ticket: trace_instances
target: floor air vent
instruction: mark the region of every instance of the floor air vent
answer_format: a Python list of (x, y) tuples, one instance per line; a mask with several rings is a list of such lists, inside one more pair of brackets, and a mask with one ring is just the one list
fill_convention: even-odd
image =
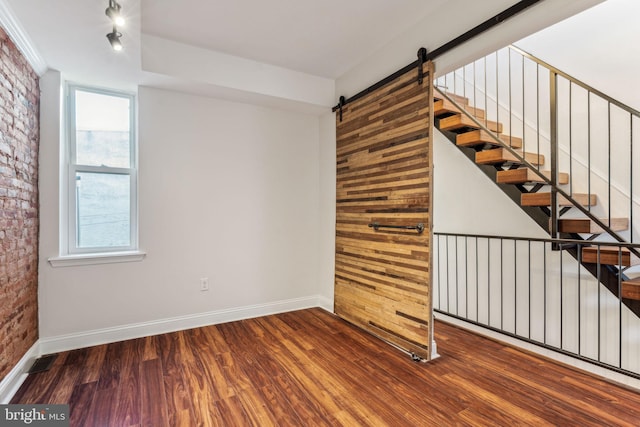
[(52, 354), (50, 355), (46, 355), (36, 359), (34, 363), (28, 372), (29, 374), (47, 371), (50, 369), (54, 362), (57, 357), (57, 354)]

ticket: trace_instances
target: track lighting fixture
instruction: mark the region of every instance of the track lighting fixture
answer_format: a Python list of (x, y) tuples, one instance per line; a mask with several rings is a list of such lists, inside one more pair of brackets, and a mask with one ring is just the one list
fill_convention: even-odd
[(115, 51), (120, 51), (123, 47), (121, 42), (120, 39), (123, 35), (121, 33), (117, 31), (117, 29), (114, 24), (113, 31), (107, 34), (106, 36), (108, 39), (112, 47)]
[(120, 39), (122, 37), (122, 33), (118, 31), (118, 27), (123, 26), (125, 22), (123, 17), (121, 13), (121, 5), (114, 0), (109, 0), (109, 7), (105, 10), (105, 14), (112, 20), (113, 24), (113, 31), (106, 35), (112, 47), (115, 51), (119, 51), (123, 49)]
[(114, 0), (109, 0), (109, 5), (105, 12), (108, 17), (112, 20), (115, 26), (120, 27), (125, 25), (125, 21), (121, 13), (121, 5)]

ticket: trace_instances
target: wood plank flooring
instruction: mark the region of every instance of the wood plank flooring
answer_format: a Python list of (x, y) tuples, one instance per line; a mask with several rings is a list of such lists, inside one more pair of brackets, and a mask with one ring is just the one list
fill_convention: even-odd
[(61, 353), (50, 371), (30, 375), (14, 397), (11, 403), (70, 403), (72, 426), (428, 426), (522, 426), (640, 426), (640, 394), (443, 323), (436, 322), (436, 337), (441, 358), (427, 364), (412, 362), (408, 356), (321, 309), (311, 309), (138, 339)]

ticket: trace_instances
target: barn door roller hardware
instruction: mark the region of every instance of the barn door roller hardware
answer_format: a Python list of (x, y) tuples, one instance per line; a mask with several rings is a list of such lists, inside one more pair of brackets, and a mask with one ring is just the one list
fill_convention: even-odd
[(423, 79), (423, 65), (425, 61), (426, 63), (427, 57), (427, 52), (426, 48), (422, 47), (418, 50), (417, 54), (418, 60), (418, 84), (422, 85)]

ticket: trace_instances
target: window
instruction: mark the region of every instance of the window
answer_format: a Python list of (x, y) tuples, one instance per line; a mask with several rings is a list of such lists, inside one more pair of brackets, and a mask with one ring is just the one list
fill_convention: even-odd
[(68, 160), (67, 189), (68, 211), (65, 216), (68, 220), (68, 234), (65, 251), (67, 255), (122, 252), (137, 250), (137, 188), (135, 121), (135, 100), (134, 95), (111, 91), (68, 85)]

